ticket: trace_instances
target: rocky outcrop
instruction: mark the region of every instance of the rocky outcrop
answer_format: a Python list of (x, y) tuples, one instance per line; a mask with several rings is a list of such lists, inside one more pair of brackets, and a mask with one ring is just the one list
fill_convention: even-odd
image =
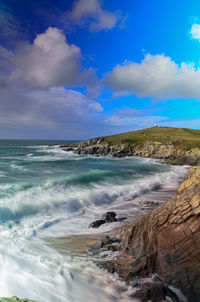
[(185, 302), (185, 299), (181, 293), (175, 289), (171, 288), (165, 283), (156, 275), (154, 275), (150, 278), (136, 278), (131, 284), (134, 289), (133, 293), (130, 296), (135, 299), (132, 301), (135, 301), (140, 302), (138, 301), (147, 302)]
[(97, 228), (103, 224), (108, 223), (115, 222), (117, 221), (116, 217), (116, 213), (114, 212), (107, 212), (102, 215), (102, 219), (93, 221), (89, 226), (90, 227)]
[[(130, 223), (122, 227), (118, 232), (115, 239), (118, 239), (120, 243), (119, 254), (109, 261), (105, 260), (100, 263), (111, 272), (117, 272), (122, 279), (130, 283), (139, 278), (150, 278), (156, 274), (158, 275), (163, 284), (170, 285), (179, 289), (185, 294), (190, 302), (200, 302), (200, 167), (192, 167), (179, 187), (176, 194), (165, 204), (158, 207), (151, 213), (145, 216), (135, 223)], [(106, 243), (102, 248), (106, 249)], [(155, 302), (160, 300), (151, 300)]]
[(114, 157), (134, 156), (147, 158), (151, 157), (152, 158), (161, 159), (170, 164), (185, 165), (200, 165), (200, 149), (196, 148), (192, 148), (189, 150), (183, 150), (178, 147), (180, 141), (176, 141), (172, 143), (166, 143), (154, 142), (148, 141), (143, 144), (137, 144), (133, 145), (127, 144), (111, 145), (106, 142), (103, 138), (98, 138), (96, 139), (91, 139), (85, 142), (70, 145), (62, 146), (64, 150), (69, 151), (73, 151), (78, 154), (86, 154), (98, 156), (103, 156), (110, 155)]

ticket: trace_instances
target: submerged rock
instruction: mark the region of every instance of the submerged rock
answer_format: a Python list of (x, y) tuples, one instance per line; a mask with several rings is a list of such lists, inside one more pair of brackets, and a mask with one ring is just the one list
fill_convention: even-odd
[(35, 302), (37, 301), (30, 300), (26, 298), (24, 299), (19, 299), (18, 297), (14, 296), (10, 298), (1, 297), (3, 298), (0, 297), (0, 302)]
[(97, 228), (103, 224), (112, 222), (116, 222), (117, 221), (116, 217), (116, 213), (114, 212), (107, 212), (102, 215), (102, 219), (93, 221), (89, 226), (90, 227)]

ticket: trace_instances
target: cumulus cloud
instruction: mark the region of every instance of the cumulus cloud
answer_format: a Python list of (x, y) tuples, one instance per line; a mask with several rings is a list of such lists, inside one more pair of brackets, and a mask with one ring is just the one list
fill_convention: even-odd
[(88, 24), (89, 28), (90, 31), (94, 31), (97, 32), (103, 30), (109, 30), (113, 28), (118, 25), (122, 24), (123, 20), (123, 19), (120, 12), (119, 11), (111, 12), (102, 8), (102, 4), (100, 0), (78, 0), (73, 3), (73, 8), (69, 15), (71, 19), (72, 20), (77, 24), (81, 25), (86, 24)]
[(193, 63), (187, 64), (183, 62), (179, 65), (174, 62), (168, 57), (164, 55), (153, 55), (147, 54), (141, 63), (130, 62), (123, 65), (118, 65), (110, 72), (105, 75), (105, 83), (111, 87), (117, 94), (134, 94), (140, 97), (149, 97), (161, 99), (172, 98), (200, 98), (200, 68), (195, 68)]
[[(48, 58), (44, 53), (49, 53), (54, 47), (51, 35), (49, 40), (45, 32), (44, 36), (40, 35), (32, 49), (28, 44), (27, 53), (20, 57), (16, 64), (16, 59), (19, 55), (0, 46), (0, 133), (1, 137), (7, 137), (6, 133), (11, 137), (31, 138), (30, 127), (35, 134), (34, 137), (38, 137), (42, 138), (41, 133), (46, 136), (52, 139), (54, 133), (55, 137), (59, 137), (78, 138), (87, 138), (91, 129), (97, 129), (99, 116), (103, 110), (99, 102), (87, 97), (84, 93), (60, 85), (62, 82), (59, 77), (59, 72), (55, 75), (52, 68), (56, 71), (56, 66), (59, 67), (61, 62), (55, 58)], [(69, 46), (68, 56), (70, 61), (74, 58), (74, 47)], [(65, 40), (60, 31), (51, 31), (50, 34), (55, 33), (56, 39), (59, 34), (65, 43)], [(41, 62), (38, 61), (38, 51), (37, 47), (42, 48)], [(63, 48), (58, 45), (57, 51), (61, 50), (61, 57), (64, 52)], [(46, 60), (47, 66), (42, 65), (42, 56), (44, 61)], [(63, 54), (63, 64), (66, 63), (65, 58)], [(69, 68), (66, 64), (67, 72), (71, 72)], [(65, 83), (71, 84), (71, 78)], [(49, 133), (42, 131), (47, 128)]]
[(192, 36), (192, 38), (199, 40), (200, 40), (200, 24), (193, 24), (191, 29), (190, 33)]
[(63, 32), (56, 28), (49, 27), (44, 33), (38, 34), (32, 44), (25, 44), (21, 45), (18, 51), (13, 58), (13, 62), (16, 68), (16, 69), (12, 76), (14, 78), (22, 76), (25, 80), (25, 81), (40, 87), (60, 86), (64, 85), (69, 86), (80, 85), (85, 78), (90, 77), (93, 72), (92, 69), (84, 70), (81, 65), (81, 59), (82, 57), (80, 48), (73, 44), (69, 44)]

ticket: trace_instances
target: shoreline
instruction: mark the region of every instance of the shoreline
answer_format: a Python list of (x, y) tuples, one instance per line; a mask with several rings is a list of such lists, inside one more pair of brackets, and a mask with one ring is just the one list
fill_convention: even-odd
[[(97, 265), (105, 269), (109, 272), (112, 273), (116, 272), (121, 280), (135, 288), (135, 294), (131, 297), (135, 298), (139, 298), (140, 301), (145, 302), (151, 299), (152, 302), (160, 301), (164, 301), (166, 297), (166, 293), (172, 299), (169, 301), (175, 301), (179, 302), (184, 301), (190, 301), (183, 296), (179, 290), (183, 290), (187, 297), (190, 296), (190, 291), (184, 291), (184, 286), (177, 285), (170, 281), (162, 278), (160, 280), (159, 271), (157, 276), (157, 270), (151, 268), (148, 273), (130, 273), (132, 269), (128, 263), (134, 259), (134, 249), (132, 249), (133, 256), (131, 256), (129, 251), (125, 247), (127, 243), (127, 234), (130, 233), (130, 229), (133, 230), (137, 224), (143, 221), (147, 228), (150, 236), (152, 232), (148, 221), (147, 226), (145, 221), (149, 219), (153, 215), (154, 212), (157, 213), (174, 199), (179, 189), (187, 176), (193, 168), (188, 166), (185, 175), (184, 175), (178, 179), (176, 188), (170, 189), (163, 188), (159, 190), (151, 190), (149, 193), (129, 201), (129, 204), (138, 203), (145, 205), (145, 212), (139, 215), (134, 215), (134, 220), (131, 212), (129, 218), (124, 221), (121, 224), (116, 230), (114, 229), (99, 243), (96, 242), (94, 246), (98, 246), (93, 252), (94, 259), (92, 260), (96, 261)], [(137, 258), (137, 265), (142, 267), (144, 255), (136, 258)], [(131, 235), (131, 240), (138, 240), (137, 233), (135, 235)], [(160, 203), (155, 205), (151, 202), (159, 199)], [(105, 254), (107, 250), (109, 257), (106, 261)], [(160, 295), (163, 297), (158, 300), (154, 296)], [(143, 228), (141, 225), (138, 230), (139, 234)], [(195, 302), (195, 294), (193, 291), (192, 296)], [(119, 244), (115, 244), (117, 238), (120, 242)], [(117, 207), (113, 207), (113, 210), (117, 212)], [(149, 239), (152, 243), (154, 245), (154, 239)], [(150, 293), (147, 300), (146, 298), (147, 292)], [(172, 290), (171, 285), (178, 289)], [(103, 260), (101, 254), (103, 252), (104, 258)], [(149, 278), (153, 280), (149, 284)], [(113, 257), (109, 255), (113, 253)], [(145, 279), (142, 281), (141, 277)], [(131, 274), (128, 278), (127, 275)], [(127, 210), (129, 207), (127, 204)], [(139, 240), (138, 244), (141, 244)], [(157, 255), (155, 259), (157, 259)], [(150, 266), (154, 264), (150, 264)]]
[[(127, 228), (133, 225), (144, 218), (149, 215), (157, 209), (161, 207), (167, 203), (176, 193), (178, 188), (187, 174), (190, 167), (186, 167), (185, 175), (179, 175), (177, 181), (176, 186), (172, 186), (168, 185), (158, 189), (154, 189), (149, 192), (130, 200), (125, 204), (117, 205), (113, 205), (112, 210), (116, 212), (120, 212), (119, 218), (122, 218), (122, 213), (128, 213), (125, 220), (120, 223), (120, 226), (112, 228), (104, 233), (103, 229), (102, 232), (84, 234), (80, 235), (68, 236), (56, 239), (50, 242), (50, 245), (62, 253), (67, 253), (73, 256), (81, 258), (86, 258), (94, 262), (99, 266), (106, 269), (110, 273), (117, 272), (120, 279), (127, 282), (126, 278), (122, 278), (117, 270), (112, 271), (114, 269), (109, 267), (108, 263), (112, 263), (112, 252), (114, 257), (120, 253), (118, 247), (113, 240), (113, 238), (119, 238), (119, 234), (123, 228)], [(138, 215), (134, 209), (133, 213), (130, 209), (133, 204), (137, 205), (142, 209)], [(108, 247), (108, 254), (110, 258), (106, 260), (105, 252)], [(167, 288), (170, 292), (168, 285), (165, 284), (163, 288)], [(157, 281), (154, 280), (153, 282), (156, 287)], [(173, 291), (169, 293), (169, 295), (173, 295)], [(123, 240), (120, 239), (120, 241), (123, 245)], [(103, 252), (104, 254), (103, 259), (101, 253)], [(174, 301), (184, 301), (182, 300), (171, 300)], [(110, 249), (110, 246), (115, 246), (115, 247)], [(109, 241), (107, 246), (106, 240)], [(137, 280), (137, 276), (133, 279)], [(141, 300), (142, 302), (147, 300)], [(137, 288), (136, 292), (139, 290)], [(130, 284), (129, 282), (126, 284)]]
[(96, 156), (96, 157), (109, 155), (116, 158), (130, 157), (149, 158), (161, 160), (165, 164), (182, 166), (183, 165), (195, 166), (200, 164), (200, 149), (194, 148), (183, 150), (177, 148), (177, 142), (171, 143), (165, 143), (146, 141), (145, 143), (132, 145), (124, 143), (113, 145), (109, 143), (104, 141), (105, 138), (97, 138), (77, 143), (66, 145), (59, 145), (65, 151), (71, 151), (75, 153), (80, 155), (82, 154)]
[[(28, 278), (33, 281), (35, 287), (44, 291), (44, 301), (48, 300), (48, 288), (58, 286), (58, 292), (54, 291), (50, 295), (57, 297), (59, 301), (67, 299), (72, 295), (76, 296), (76, 290), (82, 285), (87, 294), (83, 297), (94, 297), (97, 293), (107, 301), (112, 301), (109, 293), (113, 293), (117, 301), (129, 297), (130, 292), (124, 292), (114, 275), (110, 274), (96, 266), (96, 259), (94, 254), (93, 245), (98, 251), (100, 245), (104, 240), (103, 247), (106, 251), (105, 239), (106, 235), (112, 237), (114, 233), (118, 233), (120, 228), (128, 223), (130, 218), (131, 223), (150, 212), (158, 205), (157, 200), (161, 203), (165, 202), (175, 191), (175, 186), (178, 176), (183, 174), (186, 168), (172, 167), (160, 164), (157, 160), (141, 159), (108, 159), (91, 159), (91, 156), (83, 156), (75, 155), (71, 152), (67, 153), (52, 146), (48, 148), (32, 146), (24, 149), (25, 156), (14, 170), (10, 170), (10, 174), (17, 173), (23, 178), (25, 184), (31, 184), (27, 191), (25, 187), (19, 194), (17, 186), (12, 202), (16, 200), (15, 196), (19, 196), (17, 207), (18, 212), (24, 215), (19, 223), (7, 223), (1, 226), (14, 238), (17, 231), (26, 249), (22, 251), (22, 262), (26, 269), (22, 273), (19, 266), (12, 268), (12, 256), (15, 250), (10, 250), (6, 253), (7, 266), (4, 270), (13, 271), (17, 275), (25, 276), (27, 270), (33, 269), (31, 274)], [(101, 217), (103, 213), (113, 209), (118, 212), (117, 219), (126, 217), (126, 220), (104, 225), (97, 231), (88, 228), (90, 222)], [(14, 294), (19, 297), (27, 296), (36, 300), (40, 301), (39, 293), (28, 287), (21, 293), (19, 287), (9, 288), (9, 292), (1, 294), (10, 296)], [(23, 210), (22, 200), (26, 200), (26, 206), (32, 205), (35, 200), (36, 210), (29, 215)], [(39, 170), (41, 161), (44, 171), (40, 173), (43, 180), (39, 185), (33, 178)], [(89, 283), (85, 281), (90, 279), (90, 271), (94, 277), (94, 286), (88, 290)], [(65, 281), (74, 288), (73, 293), (68, 293)], [(118, 246), (118, 242), (113, 243), (110, 239), (116, 257)], [(40, 283), (40, 279), (50, 280), (47, 288)], [(34, 263), (31, 258), (39, 257), (41, 261)], [(97, 287), (98, 280), (104, 283), (101, 289)], [(28, 231), (28, 238), (23, 236), (24, 230)], [(29, 167), (24, 163), (24, 158), (30, 163)], [(51, 272), (55, 274), (57, 282), (51, 276)], [(40, 210), (45, 208), (46, 203), (48, 203), (47, 211)], [(18, 166), (27, 168), (19, 171)], [(7, 243), (7, 237), (5, 233), (3, 238)], [(112, 285), (106, 280), (113, 279)], [(29, 172), (32, 178), (26, 179)], [(134, 214), (141, 209), (140, 214)], [(16, 250), (21, 247), (16, 244)], [(5, 247), (4, 240), (1, 246)], [(52, 164), (51, 175), (49, 172)], [(6, 284), (6, 279), (1, 281)], [(35, 175), (31, 174), (33, 169)], [(134, 209), (130, 208), (134, 204)], [(43, 263), (43, 259), (48, 259)], [(165, 186), (166, 182), (170, 184)]]
[[(200, 167), (194, 167), (189, 170), (177, 190), (176, 194), (172, 196), (169, 200), (156, 208), (151, 212), (136, 220), (124, 224), (114, 237), (121, 241), (117, 256), (107, 260), (99, 259), (99, 265), (112, 273), (117, 272), (121, 280), (125, 281), (131, 286), (136, 287), (136, 292), (132, 297), (142, 299), (139, 301), (146, 302), (151, 298), (151, 302), (158, 301), (164, 301), (167, 289), (171, 286), (180, 290), (186, 295), (186, 298), (182, 297), (180, 292), (177, 298), (173, 292), (168, 294), (173, 301), (187, 301), (198, 302), (200, 297), (200, 288), (199, 284), (200, 272), (199, 258), (200, 254), (199, 250), (200, 242), (198, 238), (200, 231), (200, 217), (199, 219), (200, 207), (199, 195), (200, 189)], [(104, 245), (104, 249), (110, 250), (110, 243)], [(154, 281), (149, 283), (149, 279), (153, 278)], [(149, 293), (148, 299), (146, 298), (147, 292)], [(157, 300), (159, 294), (161, 300)], [(173, 257), (174, 253), (178, 255)], [(188, 233), (187, 229), (192, 233)]]

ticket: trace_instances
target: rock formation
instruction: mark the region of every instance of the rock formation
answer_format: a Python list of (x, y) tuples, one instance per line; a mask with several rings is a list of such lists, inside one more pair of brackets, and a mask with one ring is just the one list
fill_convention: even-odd
[(177, 149), (178, 141), (172, 143), (168, 143), (154, 142), (148, 141), (143, 144), (137, 144), (133, 145), (125, 144), (111, 145), (102, 138), (97, 138), (95, 139), (91, 139), (87, 141), (79, 143), (64, 146), (61, 146), (64, 150), (69, 151), (73, 151), (78, 154), (87, 154), (91, 155), (100, 156), (110, 155), (114, 157), (136, 156), (138, 157), (162, 159), (168, 164), (187, 165), (200, 165), (200, 148), (192, 148), (188, 150), (182, 150), (178, 148)]
[(89, 226), (90, 227), (97, 228), (103, 224), (108, 223), (115, 222), (117, 221), (116, 217), (116, 213), (114, 212), (107, 212), (103, 214), (101, 219), (100, 220), (96, 220), (92, 222)]
[[(145, 216), (135, 223), (130, 223), (122, 227), (116, 236), (120, 243), (120, 253), (112, 260), (104, 260), (101, 264), (111, 272), (117, 272), (122, 279), (130, 283), (139, 278), (153, 277), (155, 273), (166, 285), (171, 285), (181, 290), (186, 296), (190, 302), (200, 302), (200, 167), (192, 167), (179, 187), (176, 194), (165, 204), (158, 207), (151, 213)], [(106, 242), (103, 246), (105, 250)], [(160, 300), (151, 300), (155, 302)]]

